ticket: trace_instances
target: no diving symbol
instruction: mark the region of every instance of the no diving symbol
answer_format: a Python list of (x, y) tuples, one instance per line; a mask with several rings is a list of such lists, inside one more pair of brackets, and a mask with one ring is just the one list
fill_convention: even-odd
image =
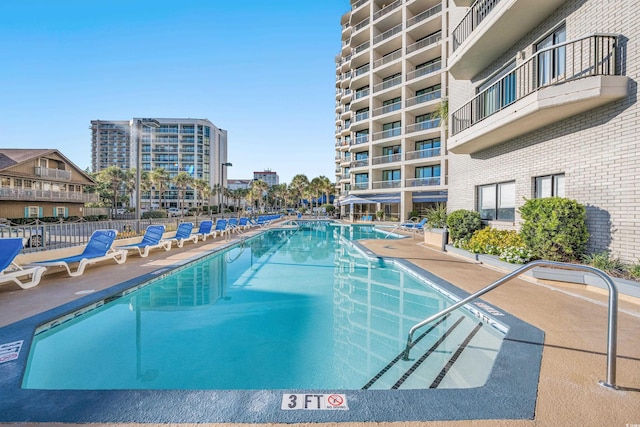
[(335, 407), (340, 406), (344, 403), (344, 398), (340, 395), (334, 395), (336, 394), (328, 396), (327, 401), (330, 405)]

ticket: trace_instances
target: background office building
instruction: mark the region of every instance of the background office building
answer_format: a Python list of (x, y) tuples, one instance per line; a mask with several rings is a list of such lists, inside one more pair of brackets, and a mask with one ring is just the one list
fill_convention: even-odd
[[(213, 188), (218, 185), (226, 186), (226, 173), (223, 163), (227, 163), (227, 131), (219, 128), (206, 119), (172, 118), (134, 118), (127, 121), (113, 121), (95, 120), (91, 121), (92, 141), (92, 171), (100, 171), (110, 166), (117, 166), (123, 169), (135, 169), (139, 167), (141, 171), (150, 172), (159, 167), (167, 171), (170, 179), (175, 177), (179, 172), (185, 172), (194, 178), (205, 180)], [(179, 207), (178, 190), (173, 184), (169, 183), (162, 196), (162, 208)], [(141, 206), (158, 207), (159, 197), (156, 191), (142, 193)], [(184, 207), (195, 206), (195, 192), (187, 191)], [(153, 193), (154, 201), (149, 199)]]
[(448, 62), (450, 119), (449, 124), (449, 211), (460, 209), (477, 210), (491, 226), (503, 228), (517, 228), (521, 220), (517, 210), (529, 198), (560, 196), (576, 200), (587, 207), (588, 249), (592, 253), (607, 250), (624, 261), (637, 262), (640, 255), (640, 127), (637, 88), (640, 60), (639, 42), (640, 28), (636, 2), (621, 0), (549, 0), (533, 2), (524, 0), (477, 1), (453, 0), (450, 11), (451, 31)]
[(447, 168), (446, 133), (439, 114), (446, 98), (447, 76), (444, 70), (447, 50), (444, 42), (447, 29), (446, 2), (439, 0), (407, 1), (369, 0), (352, 0), (350, 11), (341, 17), (341, 52), (336, 56), (335, 133), (335, 170), (340, 209), (343, 216), (355, 213), (354, 220), (362, 213), (384, 210), (387, 219), (407, 219), (412, 211), (423, 211), (437, 202), (447, 202)]

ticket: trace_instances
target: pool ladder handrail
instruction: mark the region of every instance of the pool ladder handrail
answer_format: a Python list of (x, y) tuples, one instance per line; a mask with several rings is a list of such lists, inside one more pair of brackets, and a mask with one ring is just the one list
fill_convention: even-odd
[(498, 287), (523, 273), (536, 267), (550, 267), (571, 270), (585, 271), (592, 273), (603, 279), (609, 288), (608, 303), (608, 329), (607, 352), (607, 376), (606, 381), (599, 381), (599, 384), (609, 388), (618, 389), (615, 383), (616, 379), (617, 333), (618, 293), (617, 287), (613, 281), (607, 274), (600, 270), (590, 266), (559, 262), (542, 260), (537, 260), (528, 263), (466, 298), (418, 323), (410, 329), (408, 336), (407, 344), (404, 351), (403, 360), (409, 360), (409, 353), (414, 344), (413, 337), (415, 331), (449, 313), (463, 306)]

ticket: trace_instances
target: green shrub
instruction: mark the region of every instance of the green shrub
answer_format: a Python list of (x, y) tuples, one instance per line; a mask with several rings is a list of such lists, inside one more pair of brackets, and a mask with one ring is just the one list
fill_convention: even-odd
[(634, 264), (630, 266), (629, 265), (628, 272), (632, 280), (640, 280), (640, 263), (636, 264)]
[(447, 207), (445, 203), (437, 203), (436, 205), (428, 208), (424, 216), (427, 218), (427, 223), (428, 227), (433, 228), (443, 228), (447, 223)]
[(624, 277), (629, 269), (629, 273), (631, 276), (631, 273), (628, 266), (618, 258), (612, 256), (609, 251), (604, 251), (602, 252), (585, 255), (581, 258), (583, 263), (606, 272), (609, 275), (615, 277)]
[(457, 210), (448, 214), (446, 221), (451, 238), (456, 246), (469, 241), (475, 231), (480, 230), (482, 226), (481, 218), (478, 212), (461, 209), (462, 210)]
[(414, 210), (409, 213), (409, 218), (407, 219), (418, 218), (419, 214), (419, 212)]
[(486, 227), (477, 231), (476, 230), (466, 245), (466, 249), (475, 253), (481, 253), (493, 255), (498, 255), (507, 247), (521, 248), (525, 247), (524, 243), (518, 233), (513, 230), (501, 230), (490, 227)]
[(163, 210), (157, 210), (155, 211), (147, 211), (143, 213), (141, 217), (142, 219), (163, 218), (167, 218), (167, 212)]
[(520, 233), (527, 247), (535, 258), (566, 262), (577, 261), (584, 253), (589, 236), (586, 226), (586, 211), (585, 206), (573, 200), (556, 197), (527, 200), (523, 206), (519, 208), (519, 212), (524, 222), (521, 228)]

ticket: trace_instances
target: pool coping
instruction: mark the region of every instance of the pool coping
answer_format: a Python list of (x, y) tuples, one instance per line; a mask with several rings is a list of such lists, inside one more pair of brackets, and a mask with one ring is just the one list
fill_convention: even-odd
[[(181, 267), (187, 263), (238, 244), (230, 242), (209, 253), (189, 258), (171, 266), (167, 266), (7, 326), (0, 328), (0, 343), (23, 341), (20, 355), (14, 360), (0, 364), (0, 422), (58, 422), (81, 423), (97, 422), (186, 423), (291, 423), (302, 422), (435, 421), (497, 419), (534, 419), (544, 337), (542, 331), (481, 300), (477, 310), (491, 320), (496, 312), (501, 313), (500, 322), (510, 327), (485, 386), (468, 389), (382, 390), (46, 390), (22, 389), (21, 384), (34, 332), (38, 326), (117, 294)], [(286, 411), (281, 409), (282, 396), (293, 393), (314, 395), (334, 393), (345, 394), (349, 410), (322, 411), (318, 410)], [(379, 257), (358, 243), (353, 243), (370, 257), (395, 263), (424, 277), (446, 291), (462, 298), (470, 294), (402, 258)]]

